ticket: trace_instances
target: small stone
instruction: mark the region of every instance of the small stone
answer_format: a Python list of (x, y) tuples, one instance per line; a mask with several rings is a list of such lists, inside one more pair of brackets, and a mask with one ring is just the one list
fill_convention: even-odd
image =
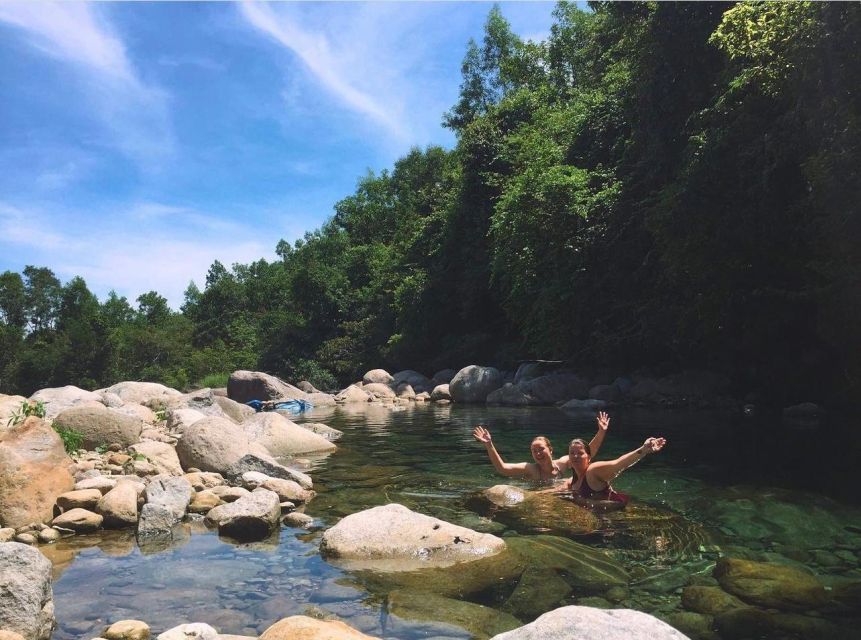
[(54, 528), (48, 528), (39, 532), (38, 537), (39, 541), (43, 543), (51, 543), (56, 541), (61, 538), (61, 532)]
[(115, 465), (123, 466), (132, 459), (129, 455), (121, 453), (112, 453), (107, 456), (107, 460), (108, 464)]
[(32, 545), (36, 544), (37, 538), (34, 534), (30, 533), (24, 533), (20, 534), (17, 534), (14, 538), (15, 541), (23, 544)]
[(216, 640), (218, 633), (214, 628), (207, 624), (203, 623), (190, 623), (181, 625), (172, 628), (157, 636), (157, 640)]
[(213, 508), (224, 503), (217, 495), (210, 490), (204, 490), (193, 494), (191, 502), (188, 507), (188, 511), (192, 513), (206, 513)]
[(121, 620), (110, 625), (103, 635), (106, 640), (147, 640), (150, 636), (150, 628), (146, 623), (136, 620)]
[(282, 522), (287, 526), (297, 528), (306, 528), (313, 523), (313, 518), (303, 513), (294, 512), (286, 515), (282, 518)]
[(79, 533), (94, 531), (101, 527), (103, 520), (102, 516), (84, 509), (75, 508), (57, 517), (52, 521), (52, 525), (72, 530)]
[(8, 542), (13, 540), (16, 534), (15, 529), (10, 527), (0, 528), (0, 543), (4, 542)]

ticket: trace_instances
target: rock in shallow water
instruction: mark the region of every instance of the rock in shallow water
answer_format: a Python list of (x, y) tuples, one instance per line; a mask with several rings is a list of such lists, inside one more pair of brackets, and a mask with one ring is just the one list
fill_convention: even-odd
[(399, 504), (389, 504), (349, 515), (324, 533), (320, 549), (324, 555), (337, 560), (340, 565), (355, 569), (372, 569), (382, 571), (407, 571), (427, 567), (444, 567), (497, 554), (505, 548), (505, 542), (496, 536), (481, 533), (414, 512)]
[(218, 527), (219, 533), (241, 540), (259, 540), (265, 538), (277, 526), (281, 512), (279, 499), (277, 493), (264, 489), (258, 489), (231, 503), (218, 506), (209, 511), (206, 518), (207, 523)]
[(578, 606), (567, 606), (546, 613), (528, 625), (494, 636), (491, 640), (545, 640), (549, 638), (563, 638), (567, 640), (617, 640), (623, 638), (627, 640), (687, 640), (686, 636), (662, 621), (642, 612), (624, 609), (604, 610)]
[(827, 602), (827, 595), (823, 585), (813, 575), (789, 566), (731, 558), (720, 558), (713, 573), (724, 590), (751, 604), (785, 610), (807, 610), (819, 608)]
[(422, 621), (442, 621), (466, 629), (476, 638), (480, 640), (505, 631), (519, 627), (522, 623), (512, 615), (485, 606), (421, 591), (405, 591), (397, 590), (390, 593), (388, 599), (389, 611), (400, 618)]

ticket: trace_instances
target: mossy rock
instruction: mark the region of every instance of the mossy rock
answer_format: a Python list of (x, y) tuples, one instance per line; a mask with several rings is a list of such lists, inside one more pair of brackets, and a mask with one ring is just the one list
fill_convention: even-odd
[(468, 630), (477, 640), (484, 640), (500, 633), (519, 627), (522, 623), (515, 617), (492, 608), (423, 591), (395, 590), (390, 593), (388, 598), (389, 612), (399, 617), (408, 620), (443, 622)]
[(828, 598), (824, 587), (815, 576), (793, 567), (772, 563), (759, 562), (734, 558), (721, 558), (715, 567), (714, 574), (723, 589), (744, 601), (754, 605), (782, 610), (798, 610), (802, 611), (819, 608), (827, 603)]
[(533, 492), (509, 485), (496, 485), (467, 499), (467, 507), (479, 514), (500, 522), (517, 531), (525, 533), (553, 533), (561, 535), (581, 535), (594, 532), (599, 528), (599, 521), (593, 513), (554, 493)]
[(713, 586), (688, 586), (683, 590), (681, 602), (684, 608), (690, 611), (713, 616), (734, 609), (742, 608), (746, 606), (741, 600), (717, 587)]
[(712, 616), (686, 611), (680, 611), (669, 614), (663, 619), (669, 624), (686, 635), (693, 640), (720, 640), (720, 636), (713, 630), (714, 620)]
[(352, 572), (355, 579), (373, 593), (384, 594), (396, 589), (423, 591), (449, 597), (460, 598), (510, 585), (520, 578), (527, 565), (527, 559), (508, 548), (493, 556), (440, 568), (431, 568), (405, 572), (377, 572), (365, 570)]
[(530, 621), (542, 614), (558, 607), (572, 593), (572, 587), (553, 570), (534, 567), (528, 567), (523, 573), (517, 586), (501, 608), (524, 621)]
[(627, 585), (630, 581), (629, 574), (616, 560), (601, 550), (560, 537), (545, 535), (505, 538), (509, 547), (524, 558), (529, 566), (563, 572), (568, 583), (576, 589), (605, 590), (611, 587)]

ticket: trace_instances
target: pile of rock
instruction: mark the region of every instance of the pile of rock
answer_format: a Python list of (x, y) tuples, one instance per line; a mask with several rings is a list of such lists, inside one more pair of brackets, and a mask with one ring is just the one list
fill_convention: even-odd
[[(30, 417), (0, 433), (0, 538), (29, 544), (50, 543), (64, 536), (91, 532), (103, 528), (135, 528), (138, 537), (169, 536), (174, 526), (189, 514), (206, 515), (206, 522), (228, 535), (244, 539), (264, 537), (277, 525), (282, 513), (290, 513), (290, 526), (306, 526), (311, 519), (296, 511), (314, 496), (311, 477), (278, 461), (302, 455), (328, 453), (342, 433), (318, 422), (306, 429), (277, 412), (257, 414), (248, 406), (207, 389), (185, 394), (154, 383), (123, 382), (95, 393), (69, 386), (38, 391), (30, 399), (43, 403), (45, 418)], [(82, 438), (84, 448), (68, 457), (57, 431), (76, 432)], [(3, 396), (0, 407), (19, 405), (23, 398)], [(239, 371), (238, 379), (258, 380)]]

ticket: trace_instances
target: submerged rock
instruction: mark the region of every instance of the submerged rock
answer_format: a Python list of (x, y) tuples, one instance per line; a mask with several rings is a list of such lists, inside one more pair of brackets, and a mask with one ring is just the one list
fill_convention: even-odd
[(615, 586), (628, 585), (630, 576), (621, 564), (605, 552), (590, 546), (578, 543), (563, 537), (544, 535), (511, 537), (506, 540), (510, 548), (524, 557), (530, 566), (564, 572), (567, 576), (567, 581), (573, 586), (585, 589), (605, 589)]
[(598, 519), (592, 512), (579, 506), (557, 494), (529, 491), (510, 485), (496, 485), (471, 497), (467, 502), (467, 506), (478, 513), (503, 523), (519, 531), (532, 532), (548, 532), (569, 535), (588, 533), (598, 529)]
[(297, 425), (302, 428), (310, 431), (325, 438), (331, 442), (335, 442), (341, 439), (343, 432), (328, 426), (322, 423), (302, 423)]
[(528, 625), (494, 636), (491, 640), (545, 640), (549, 638), (563, 638), (567, 640), (617, 640), (621, 638), (628, 640), (687, 640), (685, 635), (661, 621), (645, 613), (626, 609), (605, 610), (579, 606), (566, 606), (546, 613)]
[(572, 588), (555, 570), (529, 566), (523, 573), (517, 586), (503, 605), (502, 609), (521, 619), (532, 619), (545, 612), (561, 606), (563, 602), (572, 592)]
[(0, 629), (20, 634), (27, 640), (48, 640), (55, 625), (52, 586), (52, 565), (37, 549), (15, 542), (0, 543)]
[(444, 567), (497, 554), (505, 548), (505, 542), (496, 536), (481, 533), (414, 512), (399, 504), (389, 504), (349, 515), (324, 533), (320, 549), (322, 554), (338, 561), (339, 565), (355, 569), (372, 569), (380, 571), (406, 571), (426, 567)]
[(827, 603), (827, 594), (822, 584), (811, 574), (790, 566), (732, 558), (721, 558), (715, 567), (714, 574), (723, 589), (749, 603), (765, 607), (787, 610), (807, 610), (819, 608)]
[(78, 533), (85, 533), (95, 531), (101, 527), (103, 520), (102, 516), (87, 510), (79, 508), (74, 508), (53, 519), (52, 524), (53, 526), (74, 531)]
[(485, 606), (422, 591), (395, 590), (389, 594), (388, 600), (389, 612), (401, 618), (422, 621), (440, 621), (466, 629), (477, 639), (482, 640), (494, 635), (520, 626), (521, 622), (511, 615)]

